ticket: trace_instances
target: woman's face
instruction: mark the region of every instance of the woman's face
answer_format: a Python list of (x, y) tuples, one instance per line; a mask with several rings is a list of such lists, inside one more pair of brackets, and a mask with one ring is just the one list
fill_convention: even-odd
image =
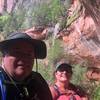
[(29, 76), (32, 71), (33, 66), (34, 62), (34, 51), (32, 45), (24, 41), (20, 41), (22, 42), (18, 42), (10, 48), (9, 49), (5, 55), (4, 54), (3, 61), (3, 65), (6, 72), (10, 74), (9, 75), (15, 79), (15, 80), (19, 81), (23, 80), (28, 76)]
[(55, 74), (56, 80), (62, 82), (69, 82), (71, 77), (71, 73), (69, 73), (66, 71), (56, 71)]

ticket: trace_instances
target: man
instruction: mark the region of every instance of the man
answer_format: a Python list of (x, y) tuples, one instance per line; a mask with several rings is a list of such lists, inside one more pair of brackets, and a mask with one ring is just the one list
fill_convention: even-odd
[(2, 53), (2, 64), (0, 68), (0, 100), (52, 100), (51, 94), (48, 86), (46, 82), (41, 75), (37, 72), (32, 71), (33, 66), (34, 62), (34, 59), (42, 59), (46, 57), (46, 46), (44, 42), (40, 40), (32, 39), (28, 34), (24, 33), (11, 33), (7, 38), (7, 39), (1, 42), (0, 43), (0, 49)]
[(55, 81), (54, 85), (51, 85), (50, 88), (52, 94), (53, 100), (88, 100), (86, 93), (78, 87), (77, 87), (70, 82), (71, 77), (73, 72), (72, 71), (72, 66), (71, 66), (68, 64), (64, 62), (59, 64), (56, 66), (56, 69), (54, 73)]

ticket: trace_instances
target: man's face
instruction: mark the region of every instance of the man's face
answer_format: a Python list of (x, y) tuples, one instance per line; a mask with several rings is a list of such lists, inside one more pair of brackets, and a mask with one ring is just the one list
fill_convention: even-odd
[(4, 55), (3, 60), (4, 67), (7, 72), (15, 79), (18, 81), (24, 80), (28, 75), (30, 75), (31, 72), (33, 67), (34, 61), (34, 51), (32, 45), (24, 41), (19, 41), (21, 42), (18, 42), (13, 45), (12, 46), (12, 47), (8, 49), (7, 53)]

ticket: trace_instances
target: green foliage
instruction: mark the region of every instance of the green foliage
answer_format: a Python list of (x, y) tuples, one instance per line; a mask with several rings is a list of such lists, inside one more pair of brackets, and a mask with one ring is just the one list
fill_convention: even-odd
[[(56, 24), (54, 23), (60, 22), (60, 23), (63, 27), (67, 24), (65, 23), (66, 18), (66, 14), (67, 10), (66, 8), (68, 8), (66, 4), (70, 4), (69, 1), (70, 0), (67, 0), (65, 5), (59, 0), (51, 0), (47, 3), (48, 2), (41, 2), (37, 4), (39, 5), (34, 5), (34, 6), (31, 4), (27, 4), (30, 5), (28, 8), (25, 8), (25, 5), (23, 1), (23, 3), (18, 5), (16, 3), (16, 9), (12, 9), (14, 10), (10, 13), (11, 14), (5, 13), (5, 15), (1, 16), (0, 19), (0, 31), (3, 31), (1, 32), (6, 33), (5, 36), (8, 33), (15, 31), (22, 30), (26, 28), (32, 27), (33, 25), (48, 26), (48, 25), (53, 26)], [(31, 9), (30, 7), (31, 5)]]
[(100, 86), (96, 87), (96, 88), (94, 92), (94, 97), (93, 95), (94, 99), (92, 100), (100, 100)]
[(4, 33), (9, 33), (15, 31), (20, 30), (24, 21), (25, 15), (25, 13), (22, 9), (20, 12), (20, 10), (12, 14), (10, 14), (8, 19), (4, 27)]
[(51, 9), (51, 15), (52, 21), (57, 22), (59, 17), (63, 16), (63, 15), (65, 8), (64, 10), (64, 5), (63, 7), (60, 1), (61, 0), (52, 0), (50, 7)]
[(53, 69), (52, 65), (49, 64), (48, 66), (44, 66), (46, 65), (42, 63), (44, 61), (40, 61), (39, 64), (39, 70), (37, 70), (41, 73), (44, 78), (48, 83), (49, 84), (51, 84), (52, 83), (54, 79), (52, 78), (54, 78), (53, 75)]
[[(44, 62), (39, 62), (43, 65), (41, 65), (43, 67), (39, 68), (39, 72), (42, 74), (45, 79), (51, 83), (55, 82), (54, 81), (53, 73), (55, 69), (55, 66), (54, 66), (56, 62), (59, 62), (57, 60), (61, 59), (65, 59), (64, 58), (69, 61), (72, 62), (70, 61), (74, 59), (70, 58), (71, 57), (65, 54), (64, 53), (63, 47), (62, 46), (62, 42), (60, 40), (56, 39), (55, 38), (54, 43), (53, 45), (52, 38), (53, 37), (49, 38), (48, 43), (49, 43), (47, 57), (48, 61), (48, 65), (46, 67), (45, 64), (42, 63)], [(86, 67), (82, 67), (83, 64), (77, 64), (73, 65), (73, 72), (72, 81), (71, 79), (72, 83), (73, 83), (77, 85), (82, 85), (83, 83), (83, 81), (85, 81), (84, 73), (86, 72), (87, 68)]]
[(11, 32), (20, 30), (24, 21), (25, 16), (25, 12), (21, 10), (20, 10), (16, 12), (11, 14), (6, 14), (2, 16), (0, 16), (0, 30), (3, 34), (5, 36), (9, 33)]
[(7, 21), (9, 17), (8, 15), (3, 15), (5, 16), (0, 16), (0, 32), (4, 31), (3, 30), (4, 25), (5, 26)]
[(95, 89), (92, 94), (92, 96), (93, 100), (100, 100), (100, 85), (96, 87), (95, 88)]
[(52, 42), (49, 44), (51, 44), (49, 49), (48, 52), (48, 60), (49, 58), (50, 62), (54, 63), (52, 62), (63, 54), (63, 48), (61, 46), (61, 41), (57, 39), (56, 38), (54, 41), (54, 45), (52, 41), (54, 40), (51, 40), (51, 39), (48, 41)]
[(73, 21), (74, 22), (79, 16), (79, 8), (77, 8), (73, 13), (71, 16), (68, 16), (66, 25), (67, 27), (71, 25)]
[(28, 12), (25, 8), (26, 7), (20, 6), (11, 13), (10, 14), (6, 13), (5, 15), (1, 16), (0, 17), (0, 32), (1, 30), (4, 34), (5, 37), (8, 33), (15, 31), (19, 31), (22, 30), (26, 28), (29, 28), (30, 26), (34, 26), (29, 24), (31, 23), (32, 25), (32, 21), (30, 22), (29, 20), (31, 15), (29, 16), (27, 15), (32, 13), (28, 13), (32, 11), (29, 10)]
[(51, 22), (50, 16), (51, 16), (49, 11), (50, 11), (48, 7), (48, 5), (44, 4), (40, 5), (42, 6), (36, 8), (33, 13), (33, 18), (35, 26), (36, 25), (40, 25), (43, 26), (41, 25), (46, 26), (47, 25), (50, 20)]
[[(47, 52), (48, 56), (47, 54), (47, 59), (44, 60), (46, 61), (38, 61), (39, 63), (39, 67), (38, 65), (39, 69), (40, 70), (38, 70), (47, 81), (49, 84), (54, 82), (53, 71), (54, 73), (54, 68), (53, 64), (55, 59), (59, 58), (63, 53), (63, 48), (61, 46), (61, 41), (57, 40), (56, 39), (54, 45), (52, 45), (52, 41), (50, 38), (49, 42), (50, 44), (50, 48), (48, 48), (48, 54)], [(47, 61), (49, 63), (47, 65), (43, 62)]]
[(84, 73), (86, 72), (86, 67), (82, 67), (82, 65), (78, 64), (77, 65), (73, 65), (73, 71), (72, 82), (75, 84), (80, 85), (84, 82), (82, 81), (85, 81)]
[(47, 26), (45, 25), (56, 25), (54, 24), (58, 22), (60, 17), (64, 16), (66, 12), (65, 13), (65, 9), (64, 5), (61, 4), (60, 0), (52, 0), (49, 5), (49, 3), (46, 4), (46, 3), (41, 4), (39, 8), (38, 6), (33, 13), (34, 20), (35, 24)]

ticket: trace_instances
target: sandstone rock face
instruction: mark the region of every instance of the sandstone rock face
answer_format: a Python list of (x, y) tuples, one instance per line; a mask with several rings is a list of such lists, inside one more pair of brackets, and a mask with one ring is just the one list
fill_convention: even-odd
[(26, 30), (23, 32), (27, 33), (27, 34), (35, 39), (40, 39), (41, 40), (45, 39), (47, 31), (47, 29), (41, 28), (33, 27), (31, 28)]
[[(99, 71), (100, 67), (100, 29), (99, 31), (100, 23), (100, 18), (97, 16), (100, 16), (100, 10), (98, 13), (92, 13), (92, 15), (86, 14), (86, 11), (83, 11), (77, 20), (74, 21), (70, 27), (68, 27), (68, 30), (70, 30), (68, 35), (62, 37), (62, 38), (64, 42), (64, 44), (65, 52), (70, 54), (74, 56), (74, 57), (79, 60), (78, 61), (79, 63), (83, 60), (85, 59), (89, 61), (89, 66), (87, 66), (91, 68), (87, 71), (87, 72), (86, 76), (91, 80), (99, 81), (100, 79), (100, 69)], [(75, 7), (78, 6), (78, 0), (75, 0)], [(97, 17), (97, 21), (94, 20), (96, 19)], [(92, 9), (93, 11), (94, 12), (94, 9)], [(95, 16), (95, 19), (94, 18), (93, 16)], [(87, 0), (83, 0), (85, 1)], [(85, 8), (84, 10), (86, 10)], [(100, 2), (99, 3), (100, 5)]]
[[(14, 2), (14, 0), (7, 0), (6, 4), (7, 2), (7, 8), (6, 8), (8, 12), (11, 12), (12, 7)], [(0, 0), (0, 13), (3, 13), (4, 9), (4, 4), (5, 0)]]
[(50, 1), (48, 0), (49, 1), (45, 0), (0, 0), (0, 14), (4, 13), (6, 10), (7, 13), (11, 13), (14, 9), (16, 9), (18, 5), (23, 4), (24, 4), (25, 8), (25, 9), (29, 9), (27, 8), (30, 7), (34, 6), (34, 8), (37, 4), (38, 6), (38, 3), (42, 2), (40, 3), (46, 2), (46, 3)]
[[(70, 27), (69, 26), (67, 30), (70, 30), (68, 35), (62, 37), (62, 38), (64, 42), (64, 44), (65, 52), (70, 54), (73, 55), (78, 56), (84, 59), (90, 60), (92, 68), (93, 67), (100, 67), (100, 31), (98, 27), (100, 27), (100, 22), (98, 25), (95, 21), (92, 16), (88, 15), (87, 16), (84, 10), (84, 13), (81, 13), (80, 17), (72, 23)], [(75, 0), (75, 2), (77, 1), (79, 0)], [(75, 5), (76, 7), (76, 4)], [(99, 19), (100, 21), (100, 18)]]
[(88, 67), (88, 72), (86, 74), (87, 78), (91, 80), (100, 81), (100, 68), (90, 67), (89, 69)]

